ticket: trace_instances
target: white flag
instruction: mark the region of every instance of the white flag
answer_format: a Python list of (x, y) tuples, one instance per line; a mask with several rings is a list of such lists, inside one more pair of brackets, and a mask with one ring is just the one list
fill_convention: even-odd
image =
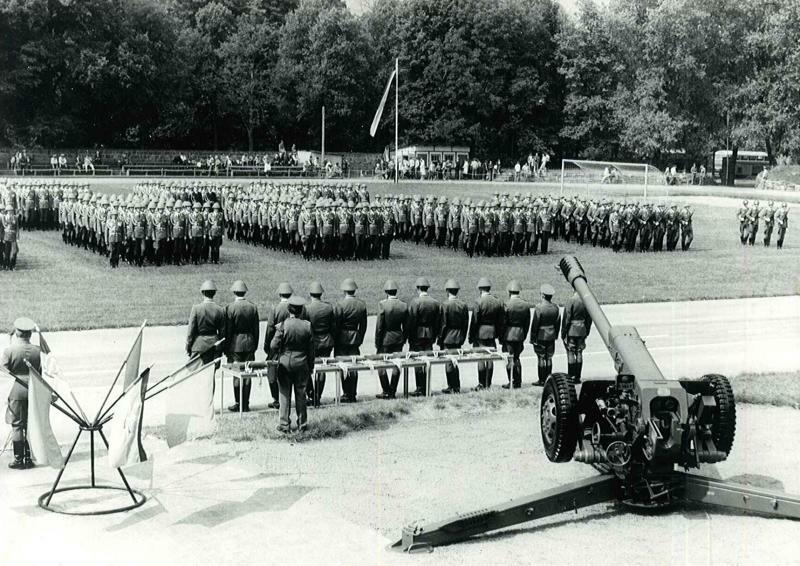
[(393, 70), (391, 74), (381, 100), (370, 128), (370, 136), (374, 138), (385, 107), (392, 83), (395, 77), (395, 70)]
[(146, 461), (147, 457), (141, 441), (141, 434), (145, 395), (147, 387), (149, 368), (143, 372), (140, 381), (127, 390), (114, 410), (114, 416), (110, 423), (110, 429), (108, 454), (109, 464), (112, 468), (119, 468)]
[(52, 393), (40, 376), (32, 372), (29, 376), (28, 389), (28, 407), (27, 438), (32, 455), (37, 464), (48, 465), (57, 469), (63, 468), (64, 462), (63, 455), (53, 432), (49, 414), (52, 397)]
[(167, 397), (165, 416), (166, 442), (170, 448), (189, 440), (213, 434), (216, 425), (213, 401), (215, 369), (215, 363), (211, 363), (195, 373), (176, 381), (165, 393)]

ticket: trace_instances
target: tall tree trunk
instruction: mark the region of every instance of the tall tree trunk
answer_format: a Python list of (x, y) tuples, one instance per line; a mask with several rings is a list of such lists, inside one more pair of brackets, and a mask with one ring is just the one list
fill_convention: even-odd
[(254, 129), (251, 121), (251, 125), (248, 125), (247, 129), (248, 143), (248, 151), (252, 153), (254, 149)]
[(726, 185), (731, 187), (735, 185), (736, 167), (737, 160), (738, 156), (738, 145), (734, 145), (731, 150), (731, 154), (728, 158), (727, 164), (726, 179)]
[(765, 146), (768, 156), (768, 165), (773, 166), (775, 162), (771, 140), (770, 136), (765, 136)]

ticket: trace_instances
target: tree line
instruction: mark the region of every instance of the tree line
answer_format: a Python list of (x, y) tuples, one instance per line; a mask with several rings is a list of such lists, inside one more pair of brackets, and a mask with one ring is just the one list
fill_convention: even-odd
[(772, 156), (800, 154), (800, 4), (795, 0), (612, 0), (601, 6), (582, 0), (576, 14), (566, 15), (556, 0), (375, 0), (363, 14), (355, 15), (339, 0), (0, 0), (0, 143), (11, 146), (172, 148), (269, 151), (282, 139), (302, 147), (319, 147), (321, 106), (326, 106), (326, 145), (330, 150), (379, 151), (393, 140), (394, 105), (389, 103), (376, 139), (368, 137), (369, 124), (397, 56), (400, 60), (400, 127), (402, 142), (470, 145), (474, 154), (489, 159), (515, 160), (535, 151), (589, 159), (662, 161), (680, 153), (698, 161), (720, 147), (764, 149)]

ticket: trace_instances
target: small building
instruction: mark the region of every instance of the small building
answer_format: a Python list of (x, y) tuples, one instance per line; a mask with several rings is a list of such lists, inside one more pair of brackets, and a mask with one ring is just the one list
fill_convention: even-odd
[[(436, 145), (415, 145), (400, 148), (398, 153), (400, 160), (405, 158), (409, 159), (414, 158), (423, 160), (428, 167), (432, 163), (441, 163), (446, 161), (450, 161), (456, 164), (460, 164), (469, 159), (470, 148), (466, 146)], [(390, 161), (394, 161), (394, 150), (390, 154)]]

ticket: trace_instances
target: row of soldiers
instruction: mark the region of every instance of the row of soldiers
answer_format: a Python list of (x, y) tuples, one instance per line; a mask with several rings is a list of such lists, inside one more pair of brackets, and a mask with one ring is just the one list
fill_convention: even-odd
[(692, 212), (688, 205), (679, 211), (676, 205), (611, 202), (607, 200), (583, 200), (577, 197), (514, 195), (496, 193), (491, 201), (477, 201), (455, 198), (450, 201), (445, 197), (427, 196), (424, 201), (418, 196), (388, 195), (399, 217), (397, 238), (455, 250), (462, 249), (471, 257), (475, 255), (497, 256), (546, 254), (551, 241), (561, 239), (568, 243), (573, 239), (579, 243), (630, 251), (663, 251), (665, 240), (668, 252), (676, 249), (680, 235), (682, 249), (687, 251), (693, 239)]
[(219, 203), (206, 200), (202, 205), (197, 201), (166, 200), (166, 195), (157, 201), (137, 198), (130, 194), (125, 198), (86, 191), (82, 194), (75, 192), (69, 193), (61, 204), (58, 219), (64, 242), (109, 257), (110, 267), (117, 268), (121, 259), (127, 261), (130, 265), (142, 267), (147, 264), (159, 266), (167, 264), (178, 265), (191, 262), (196, 265), (208, 262), (219, 263), (225, 221)]
[(88, 190), (89, 185), (70, 182), (64, 182), (48, 180), (26, 179), (22, 180), (7, 180), (0, 183), (0, 199), (3, 209), (8, 206), (12, 206), (16, 213), (20, 227), (26, 230), (58, 230), (58, 213), (60, 205), (64, 200), (66, 194), (81, 190)]
[(757, 199), (751, 204), (746, 198), (736, 214), (740, 225), (740, 241), (742, 245), (754, 246), (759, 228), (759, 223), (763, 221), (763, 244), (766, 248), (770, 246), (773, 230), (777, 230), (777, 248), (782, 249), (788, 224), (788, 203), (784, 201), (777, 209), (773, 201), (769, 201), (766, 207), (761, 207)]
[[(474, 347), (497, 347), (498, 341), (508, 355), (506, 368), (508, 381), (503, 388), (519, 388), (522, 384), (521, 355), (527, 342), (531, 343), (538, 359), (538, 385), (551, 374), (555, 345), (560, 336), (567, 353), (569, 374), (575, 383), (581, 380), (582, 355), (592, 322), (579, 296), (575, 293), (562, 310), (552, 300), (555, 291), (549, 283), (541, 286), (539, 303), (531, 305), (520, 297), (521, 285), (511, 280), (506, 287), (508, 298), (504, 301), (491, 293), (492, 282), (483, 276), (477, 283), (478, 296), (472, 309), (459, 297), (460, 285), (454, 278), (446, 281), (447, 300), (440, 302), (429, 295), (430, 283), (424, 276), (415, 281), (417, 297), (407, 303), (398, 297), (398, 285), (390, 278), (383, 287), (387, 298), (379, 303), (374, 340), (377, 354), (402, 352), (407, 344), (410, 351), (432, 351), (435, 345), (444, 350), (460, 349), (467, 341)], [(230, 363), (252, 361), (260, 343), (258, 307), (244, 298), (248, 287), (240, 280), (230, 288), (236, 299), (223, 309), (213, 301), (218, 287), (211, 281), (206, 281), (200, 288), (205, 300), (191, 309), (185, 350), (189, 356), (201, 355), (207, 363), (220, 353), (213, 348), (224, 337), (222, 348)], [(313, 338), (313, 357), (319, 360), (333, 356), (358, 356), (367, 331), (367, 306), (356, 295), (359, 286), (349, 278), (341, 282), (342, 299), (332, 304), (323, 300), (324, 290), (319, 282), (312, 282), (307, 290), (310, 298), (296, 316), (309, 322)], [(274, 338), (281, 325), (289, 316), (291, 300), (297, 298), (291, 285), (285, 282), (277, 287), (279, 302), (268, 308), (263, 349), (269, 358), (274, 355)], [(249, 411), (251, 383), (248, 378), (234, 383), (235, 402), (230, 411)], [(397, 367), (389, 378), (385, 369), (378, 372), (382, 391), (378, 398), (390, 399), (396, 396), (400, 373)], [(309, 374), (304, 389), (310, 403), (318, 404), (325, 386), (324, 373), (313, 377)], [(359, 372), (350, 370), (342, 378), (343, 402), (356, 402)], [(462, 390), (458, 365), (448, 363), (445, 369), (448, 387), (442, 393), (458, 393)], [(492, 387), (494, 362), (479, 362), (477, 390)], [(425, 368), (415, 368), (416, 387), (413, 396), (425, 395), (427, 380)], [(271, 408), (279, 408), (278, 383), (270, 383), (272, 398)]]

